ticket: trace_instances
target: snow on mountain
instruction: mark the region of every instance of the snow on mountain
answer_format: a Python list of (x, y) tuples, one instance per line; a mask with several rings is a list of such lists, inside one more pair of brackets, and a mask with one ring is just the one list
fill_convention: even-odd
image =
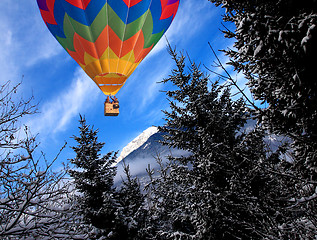
[[(159, 169), (159, 165), (156, 161), (158, 157), (163, 161), (163, 163), (167, 161), (167, 157), (170, 156), (176, 157), (187, 156), (190, 154), (188, 151), (172, 148), (161, 144), (160, 141), (163, 140), (163, 133), (159, 132), (157, 127), (150, 127), (143, 132), (125, 147), (123, 149), (120, 156), (117, 161), (116, 168), (117, 166), (117, 174), (114, 180), (116, 184), (120, 184), (121, 180), (125, 178), (125, 175), (123, 171), (123, 160), (130, 168), (130, 172), (132, 176), (137, 176), (142, 182), (146, 182), (147, 176), (146, 170), (149, 166), (153, 169)], [(270, 135), (266, 138), (266, 142), (271, 150), (276, 150), (279, 145), (283, 142), (288, 140), (280, 136)], [(256, 123), (255, 121), (249, 121), (243, 128), (241, 131), (249, 132), (253, 129)]]
[(116, 159), (117, 163), (119, 162), (127, 156), (132, 152), (137, 149), (141, 146), (154, 134), (158, 132), (158, 128), (154, 126), (153, 126), (151, 127), (150, 127), (144, 131), (127, 145), (122, 150), (120, 156)]
[(150, 167), (158, 170), (159, 166), (156, 160), (159, 156), (163, 162), (167, 162), (167, 156), (171, 155), (175, 157), (186, 156), (189, 154), (187, 151), (177, 149), (166, 146), (161, 144), (160, 141), (163, 140), (163, 134), (155, 127), (150, 127), (142, 133), (125, 147), (123, 149), (119, 160), (116, 165), (117, 169), (117, 174), (114, 180), (115, 184), (119, 184), (123, 177), (125, 179), (125, 175), (123, 172), (123, 160), (130, 167), (130, 171), (132, 176), (136, 176), (140, 179), (141, 178), (147, 178), (147, 174), (146, 170), (150, 165)]

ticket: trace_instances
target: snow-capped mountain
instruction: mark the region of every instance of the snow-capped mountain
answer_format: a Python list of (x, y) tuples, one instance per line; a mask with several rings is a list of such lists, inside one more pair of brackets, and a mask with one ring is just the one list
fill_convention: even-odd
[(141, 146), (154, 134), (158, 132), (158, 128), (154, 126), (153, 126), (151, 127), (150, 127), (144, 131), (137, 137), (133, 140), (126, 146), (122, 149), (120, 156), (118, 157), (116, 161), (119, 162), (127, 156), (132, 152), (137, 149)]
[(117, 174), (115, 178), (115, 182), (117, 183), (121, 181), (121, 179), (125, 177), (123, 171), (123, 161), (129, 165), (132, 176), (137, 176), (141, 178), (147, 175), (146, 170), (150, 164), (150, 168), (158, 169), (159, 166), (156, 160), (159, 156), (164, 162), (167, 160), (167, 156), (171, 155), (175, 157), (183, 156), (187, 156), (189, 153), (186, 151), (177, 149), (169, 148), (168, 146), (164, 146), (158, 141), (163, 140), (163, 134), (158, 131), (157, 127), (150, 127), (143, 132), (126, 146), (123, 149), (118, 161), (117, 159)]
[[(117, 161), (117, 174), (115, 178), (115, 183), (119, 183), (125, 176), (123, 172), (123, 161), (128, 165), (129, 165), (132, 176), (137, 176), (140, 178), (145, 178), (147, 174), (146, 170), (150, 164), (150, 168), (158, 169), (159, 166), (156, 160), (159, 156), (165, 163), (169, 154), (175, 157), (188, 156), (190, 153), (186, 151), (173, 148), (169, 148), (168, 146), (164, 146), (158, 141), (163, 140), (163, 133), (158, 132), (158, 128), (153, 126), (147, 129), (143, 132), (126, 146), (123, 149)], [(266, 142), (270, 148), (275, 151), (282, 142), (289, 141), (285, 137), (272, 135), (268, 135)], [(256, 124), (255, 121), (250, 120), (243, 128), (242, 131), (248, 132), (252, 130)]]

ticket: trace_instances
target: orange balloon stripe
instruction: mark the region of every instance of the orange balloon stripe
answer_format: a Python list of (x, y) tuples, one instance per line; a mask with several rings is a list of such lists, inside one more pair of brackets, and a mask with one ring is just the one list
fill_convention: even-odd
[(86, 65), (84, 58), (86, 52), (91, 56), (97, 59), (99, 59), (107, 48), (108, 48), (108, 38), (109, 40), (108, 33), (108, 25), (101, 33), (95, 43), (93, 43), (83, 38), (75, 32), (74, 36), (73, 41), (75, 51), (70, 51), (72, 50), (67, 49), (68, 52), (76, 61), (78, 63), (81, 65)]
[[(125, 41), (121, 41), (116, 34), (110, 27), (109, 29), (109, 35), (110, 39), (115, 39), (116, 45), (112, 45), (112, 42), (110, 42), (110, 47), (119, 58), (120, 58), (124, 57), (127, 53), (128, 54), (132, 48), (135, 56), (142, 55), (143, 51), (149, 49), (149, 52), (152, 48), (152, 47), (144, 49), (144, 37), (141, 29), (139, 32), (138, 32), (133, 36)], [(135, 63), (139, 62), (141, 60), (135, 59)]]
[(152, 50), (153, 46), (153, 43), (152, 46), (148, 48), (142, 49), (140, 53), (141, 54), (136, 55), (135, 53), (135, 56), (139, 56), (135, 59), (135, 63), (142, 61), (148, 53)]
[(141, 30), (133, 36), (125, 41), (121, 41), (114, 31), (108, 26), (102, 31), (95, 43), (93, 43), (83, 38), (75, 32), (73, 42), (75, 51), (67, 50), (71, 57), (75, 59), (77, 63), (84, 66), (88, 63), (85, 62), (85, 52), (94, 58), (99, 59), (104, 53), (108, 47), (108, 39), (110, 39), (110, 49), (115, 53), (118, 58), (122, 58), (131, 51), (132, 47), (134, 47), (133, 50), (134, 56), (138, 56), (134, 62), (137, 63), (141, 61), (151, 50), (153, 46), (144, 49), (144, 37)]
[(127, 77), (122, 75), (122, 76), (118, 74), (110, 73), (111, 74), (100, 75), (95, 77), (94, 79), (97, 84), (102, 85), (112, 85), (110, 84), (118, 85), (122, 85), (126, 81)]
[[(140, 29), (140, 31), (135, 34), (135, 35), (123, 42), (122, 41), (121, 51), (119, 55), (120, 58), (124, 56), (129, 53), (134, 46), (138, 40), (138, 36), (141, 31)], [(134, 51), (136, 50), (135, 48)]]
[(99, 59), (104, 53), (107, 48), (108, 48), (109, 44), (109, 26), (106, 26), (104, 30), (101, 33), (97, 39), (92, 47), (94, 47), (95, 48), (97, 52), (97, 56), (96, 57), (92, 55), (90, 56), (92, 56)]
[(68, 53), (80, 66), (84, 65), (80, 59), (81, 58), (78, 52), (74, 51), (70, 51), (69, 49), (66, 49)]
[(114, 53), (119, 57), (120, 53), (121, 45), (122, 45), (122, 41), (110, 27), (108, 26), (109, 31), (108, 35), (109, 33), (109, 46)]

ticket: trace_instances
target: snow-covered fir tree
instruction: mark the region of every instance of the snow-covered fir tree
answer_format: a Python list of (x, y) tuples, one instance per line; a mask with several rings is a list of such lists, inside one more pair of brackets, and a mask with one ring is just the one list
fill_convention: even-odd
[(69, 161), (77, 168), (68, 170), (74, 181), (75, 187), (78, 193), (75, 199), (75, 205), (79, 208), (79, 212), (83, 217), (85, 224), (94, 226), (95, 230), (91, 232), (90, 238), (95, 239), (140, 239), (139, 232), (143, 225), (146, 212), (143, 205), (144, 201), (144, 197), (141, 192), (139, 183), (137, 178), (132, 177), (129, 170), (129, 166), (125, 166), (125, 178), (117, 189), (114, 185), (114, 178), (116, 174), (116, 168), (114, 164), (116, 161), (116, 153), (110, 152), (102, 156), (100, 152), (105, 143), (98, 141), (98, 131), (87, 125), (85, 118), (80, 116), (79, 125), (80, 136), (73, 136), (79, 145), (72, 147), (77, 156)]
[(209, 78), (203, 74), (195, 63), (191, 63), (189, 71), (186, 70), (185, 57), (182, 55), (178, 56), (174, 50), (169, 48), (171, 54), (176, 63), (176, 67), (169, 78), (163, 81), (173, 83), (176, 89), (167, 92), (170, 102), (171, 111), (165, 111), (167, 124), (159, 129), (166, 133), (164, 144), (192, 152), (191, 156), (180, 158), (173, 158), (167, 167), (160, 170), (160, 178), (152, 178), (151, 186), (152, 198), (152, 221), (155, 232), (155, 239), (237, 239), (273, 239), (280, 236), (279, 226), (290, 220), (290, 216), (284, 209), (287, 204), (288, 192), (284, 190), (283, 179), (269, 171), (278, 168), (275, 161), (280, 152), (272, 153), (268, 152), (264, 140), (264, 132), (256, 127), (250, 133), (241, 130), (249, 118), (249, 110), (242, 99), (234, 101), (230, 93), (230, 89), (216, 82), (211, 83)]
[(210, 1), (227, 9), (224, 20), (235, 24), (236, 28), (233, 32), (228, 29), (224, 31), (226, 37), (235, 38), (234, 48), (225, 51), (230, 58), (230, 64), (234, 66), (236, 70), (243, 72), (249, 81), (249, 85), (254, 97), (270, 105), (261, 112), (262, 121), (272, 130), (285, 134), (285, 133), (316, 142), (316, 124), (317, 100), (316, 95), (317, 85), (316, 81), (312, 81), (315, 75), (315, 60), (317, 52), (317, 26), (317, 1), (269, 0), (250, 1), (218, 0), (210, 0)]
[[(289, 159), (293, 164), (283, 171), (291, 171), (283, 175), (295, 184), (297, 190), (293, 193), (289, 208), (293, 212), (301, 216), (292, 226), (298, 228), (297, 232), (303, 232), (303, 236), (309, 238), (311, 233), (317, 235), (317, 210), (317, 89), (317, 85), (315, 69), (317, 52), (317, 0), (304, 1), (282, 0), (237, 1), (233, 0), (210, 0), (210, 1), (227, 9), (223, 20), (235, 24), (235, 30), (226, 29), (224, 32), (226, 37), (235, 39), (234, 49), (224, 50), (230, 58), (230, 63), (235, 69), (244, 73), (251, 91), (254, 98), (266, 103), (266, 107), (256, 111), (258, 119), (271, 133), (286, 135), (293, 141), (289, 150)], [(293, 229), (287, 225), (286, 229)]]
[(141, 239), (139, 232), (143, 227), (144, 223), (144, 219), (146, 212), (144, 205), (144, 196), (141, 192), (139, 180), (135, 177), (132, 177), (129, 169), (129, 165), (124, 164), (125, 179), (123, 179), (120, 187), (116, 193), (116, 198), (120, 206), (119, 210), (118, 219), (121, 222), (120, 239), (133, 240), (137, 240)]
[(79, 129), (80, 135), (73, 137), (78, 144), (72, 148), (77, 156), (69, 161), (77, 168), (69, 170), (70, 176), (73, 177), (75, 186), (79, 193), (77, 196), (78, 207), (80, 208), (80, 212), (83, 216), (86, 223), (91, 225), (97, 228), (97, 237), (101, 236), (110, 238), (114, 234), (117, 205), (114, 195), (115, 195), (115, 190), (113, 186), (113, 180), (116, 173), (116, 167), (112, 166), (116, 158), (116, 153), (110, 152), (108, 154), (101, 156), (100, 152), (105, 143), (103, 143), (98, 141), (97, 135), (98, 131), (86, 124), (86, 119), (80, 116), (80, 124)]

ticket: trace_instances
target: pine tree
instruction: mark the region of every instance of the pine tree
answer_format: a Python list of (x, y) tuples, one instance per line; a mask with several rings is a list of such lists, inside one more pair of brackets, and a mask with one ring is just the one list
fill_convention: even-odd
[(113, 186), (114, 177), (116, 173), (116, 167), (113, 166), (116, 158), (116, 153), (110, 152), (102, 157), (100, 152), (105, 143), (99, 142), (97, 135), (98, 131), (86, 124), (86, 119), (80, 116), (80, 125), (79, 127), (80, 135), (73, 137), (79, 145), (72, 147), (77, 156), (69, 161), (77, 168), (74, 170), (69, 170), (70, 175), (74, 180), (75, 186), (79, 193), (77, 197), (78, 205), (86, 223), (90, 224), (100, 230), (101, 235), (111, 237), (114, 229), (117, 209), (117, 205), (114, 196), (115, 192)]
[(138, 231), (143, 227), (144, 217), (145, 210), (143, 209), (144, 205), (144, 197), (142, 193), (141, 194), (140, 183), (136, 177), (132, 177), (129, 169), (129, 165), (124, 164), (123, 168), (126, 178), (122, 180), (121, 186), (119, 190), (117, 190), (116, 194), (116, 198), (120, 207), (119, 210), (119, 221), (121, 222), (121, 226), (117, 226), (122, 229), (118, 230), (120, 233), (120, 239), (127, 239), (125, 240), (134, 239), (140, 239)]
[(221, 5), (226, 8), (227, 12), (224, 17), (225, 21), (234, 23), (236, 27), (235, 31), (224, 31), (226, 37), (236, 39), (234, 49), (224, 50), (230, 58), (230, 64), (237, 70), (243, 72), (248, 80), (248, 84), (254, 98), (269, 105), (258, 113), (258, 117), (262, 124), (274, 133), (286, 135), (294, 140), (294, 148), (298, 165), (304, 176), (310, 175), (317, 180), (317, 151), (317, 94), (317, 82), (313, 80), (315, 76), (315, 66), (317, 51), (317, 0), (305, 1), (279, 0), (239, 1), (231, 0), (227, 1), (217, 0), (209, 0), (217, 5)]
[[(287, 148), (290, 154), (289, 161), (293, 164), (279, 173), (290, 180), (296, 187), (296, 191), (289, 190), (289, 195), (292, 196), (288, 209), (299, 217), (293, 225), (285, 227), (291, 229), (297, 228), (305, 235), (309, 235), (317, 229), (316, 209), (317, 203), (317, 97), (317, 84), (315, 80), (315, 66), (317, 51), (317, 1), (269, 0), (245, 1), (225, 0), (209, 0), (218, 6), (222, 5), (226, 10), (223, 20), (235, 24), (235, 30), (231, 32), (228, 28), (224, 32), (226, 37), (235, 39), (234, 49), (224, 50), (230, 58), (230, 64), (237, 70), (243, 72), (248, 80), (248, 85), (254, 97), (266, 104), (265, 108), (256, 111), (258, 119), (271, 133), (284, 135), (292, 140), (291, 148)], [(281, 165), (291, 165), (285, 162)], [(310, 226), (314, 226), (313, 231)]]
[(158, 216), (161, 228), (157, 231), (157, 239), (172, 239), (178, 237), (182, 239), (254, 239), (273, 238), (280, 235), (278, 226), (287, 220), (289, 216), (283, 214), (283, 208), (286, 204), (287, 193), (283, 189), (280, 178), (266, 170), (276, 166), (275, 157), (279, 153), (269, 154), (265, 147), (264, 132), (256, 128), (249, 132), (243, 132), (242, 128), (249, 118), (249, 110), (242, 99), (233, 102), (229, 88), (216, 82), (211, 83), (208, 77), (203, 74), (195, 63), (191, 63), (190, 72), (186, 71), (185, 56), (178, 56), (175, 50), (169, 48), (172, 57), (176, 63), (176, 67), (169, 78), (163, 82), (172, 82), (177, 89), (166, 92), (170, 102), (171, 111), (165, 111), (167, 124), (159, 129), (166, 133), (164, 144), (191, 152), (190, 157), (171, 158), (171, 164), (166, 172), (161, 170), (161, 177), (152, 181), (154, 192), (154, 202), (157, 212), (153, 214)]

